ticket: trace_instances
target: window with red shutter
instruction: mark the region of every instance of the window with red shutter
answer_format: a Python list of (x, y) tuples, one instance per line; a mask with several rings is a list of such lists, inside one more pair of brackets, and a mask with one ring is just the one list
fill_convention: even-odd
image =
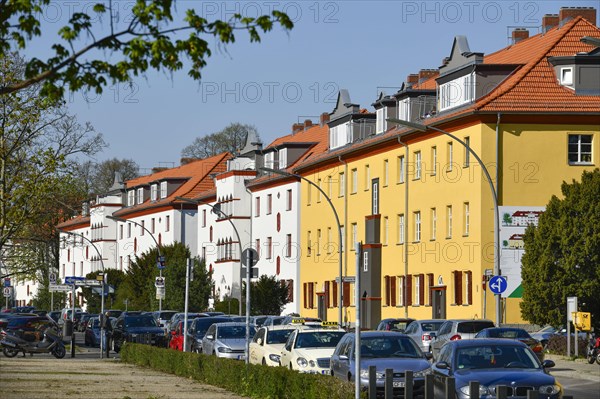
[(391, 295), (390, 294), (390, 276), (386, 276), (388, 275), (384, 276), (385, 297), (385, 306), (389, 306), (390, 304)]
[(424, 274), (419, 274), (418, 279), (419, 277), (419, 303), (420, 305), (424, 305), (425, 289), (425, 281)]
[(338, 307), (338, 284), (336, 281), (332, 281), (332, 297), (333, 307)]
[(396, 284), (397, 280), (396, 276), (390, 276), (390, 282), (391, 302), (391, 306), (396, 306), (397, 304), (397, 297), (396, 299), (397, 293), (397, 289)]
[(293, 302), (294, 298), (294, 286), (293, 279), (289, 279), (288, 281), (287, 279), (288, 296), (288, 300), (289, 302)]
[(314, 283), (308, 283), (308, 294), (309, 308), (312, 309), (314, 308)]
[(330, 283), (329, 281), (325, 281), (324, 285), (325, 295), (325, 303), (327, 308), (328, 308), (332, 307), (330, 306), (331, 302), (330, 293), (329, 286), (330, 288)]
[(433, 284), (433, 280), (434, 278), (432, 273), (428, 273), (427, 276), (427, 301), (426, 305), (429, 306), (431, 306), (432, 291)]
[(344, 282), (343, 285), (343, 306), (345, 307), (349, 307), (350, 305), (350, 283), (346, 282)]
[(462, 281), (462, 272), (460, 271), (455, 271), (454, 273), (455, 295), (455, 304), (458, 305), (462, 305), (462, 290), (463, 286)]
[(303, 306), (306, 310), (308, 307), (308, 283), (304, 283), (303, 286)]
[(467, 270), (466, 275), (467, 280), (466, 299), (466, 303), (470, 305), (472, 304), (472, 291), (473, 287), (472, 276), (472, 272)]

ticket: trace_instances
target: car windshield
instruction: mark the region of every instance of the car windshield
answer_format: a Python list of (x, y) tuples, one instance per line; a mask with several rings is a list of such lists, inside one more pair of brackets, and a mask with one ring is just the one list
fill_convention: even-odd
[(481, 321), (472, 321), (468, 322), (462, 322), (458, 324), (457, 329), (457, 333), (476, 333), (480, 331), (485, 328), (489, 328), (494, 327), (493, 322)]
[(504, 345), (482, 345), (482, 346), (462, 348), (458, 348), (455, 355), (457, 369), (486, 369), (506, 368), (537, 369), (541, 368), (539, 362), (533, 353), (527, 347)]
[(438, 330), (443, 323), (444, 322), (428, 322), (426, 323), (421, 323), (421, 325), (422, 331), (427, 332), (434, 332)]
[(423, 356), (422, 351), (414, 343), (411, 338), (403, 337), (374, 337), (370, 338), (363, 338), (361, 341), (361, 357), (366, 358), (395, 358), (399, 357), (408, 358), (422, 358)]
[(306, 348), (331, 347), (335, 347), (337, 344), (345, 334), (345, 331), (316, 331), (314, 332), (309, 332), (298, 334), (295, 347), (298, 348)]
[(492, 329), (487, 331), (487, 336), (494, 338), (503, 338), (522, 339), (526, 339), (531, 337), (525, 330), (515, 329)]
[(287, 329), (283, 330), (277, 330), (269, 331), (267, 337), (267, 344), (282, 344), (286, 342), (289, 336), (294, 330), (295, 329)]
[(128, 327), (156, 327), (157, 325), (155, 319), (152, 317), (130, 317), (125, 319), (125, 326)]
[[(242, 339), (246, 337), (246, 326), (218, 326), (217, 338), (221, 339), (228, 338), (242, 338)], [(253, 336), (255, 334), (255, 330), (251, 325), (250, 330), (250, 336)]]

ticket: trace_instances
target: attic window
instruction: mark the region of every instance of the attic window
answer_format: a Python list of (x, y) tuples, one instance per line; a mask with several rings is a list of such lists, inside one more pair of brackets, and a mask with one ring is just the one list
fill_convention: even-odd
[(144, 189), (142, 188), (138, 188), (137, 191), (137, 204), (142, 204), (144, 201)]
[(134, 190), (130, 190), (129, 192), (128, 190), (127, 202), (127, 206), (131, 206), (135, 205), (135, 192)]
[(157, 184), (153, 184), (152, 186), (151, 184), (151, 201), (155, 201), (157, 200), (158, 190), (158, 186)]
[(574, 68), (571, 67), (567, 68), (562, 68), (561, 71), (561, 84), (564, 85), (573, 85), (573, 69)]
[(165, 181), (160, 183), (160, 198), (162, 199), (167, 197), (167, 182)]

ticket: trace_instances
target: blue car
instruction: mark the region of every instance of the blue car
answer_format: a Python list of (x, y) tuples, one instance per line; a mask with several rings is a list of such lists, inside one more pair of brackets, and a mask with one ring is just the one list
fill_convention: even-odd
[[(424, 393), (425, 376), (431, 372), (430, 354), (424, 354), (417, 344), (408, 336), (400, 332), (384, 331), (366, 331), (361, 333), (360, 383), (363, 389), (368, 388), (368, 372), (369, 366), (376, 366), (377, 397), (384, 395), (385, 369), (393, 369), (394, 375), (393, 381), (394, 397), (404, 397), (405, 378), (405, 371), (413, 371), (413, 394), (417, 397), (422, 397)], [(331, 358), (330, 371), (332, 375), (344, 380), (353, 382), (355, 378), (355, 341), (356, 337), (354, 333), (348, 333), (339, 342)]]
[(86, 328), (84, 332), (84, 342), (86, 346), (98, 347), (100, 344), (101, 329), (100, 328), (100, 322), (98, 317), (91, 317), (88, 321)]
[(454, 377), (455, 381), (456, 397), (460, 399), (473, 399), (469, 394), (469, 382), (474, 381), (479, 381), (479, 399), (489, 399), (496, 398), (497, 386), (506, 386), (508, 390), (508, 397), (513, 399), (522, 398), (527, 398), (527, 391), (532, 390), (539, 391), (539, 399), (558, 399), (563, 397), (563, 391), (561, 385), (547, 372), (548, 368), (554, 367), (554, 362), (548, 359), (541, 364), (535, 353), (525, 344), (515, 340), (478, 338), (473, 339), (449, 341), (441, 349), (438, 357), (432, 368), (434, 376), (434, 389), (436, 396), (445, 397), (446, 377)]

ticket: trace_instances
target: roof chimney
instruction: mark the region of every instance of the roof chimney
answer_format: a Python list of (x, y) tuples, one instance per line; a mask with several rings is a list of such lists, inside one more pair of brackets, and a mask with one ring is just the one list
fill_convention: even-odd
[(294, 123), (292, 126), (292, 134), (294, 134), (304, 129), (304, 124), (300, 123)]
[(545, 14), (542, 19), (542, 33), (546, 33), (549, 30), (559, 25), (559, 15), (557, 14)]
[(304, 122), (304, 130), (306, 130), (313, 126), (312, 120), (308, 119), (307, 118)]
[(329, 113), (325, 112), (320, 115), (320, 126), (324, 126), (328, 121), (329, 123), (330, 117)]
[(418, 83), (419, 79), (419, 74), (409, 74), (407, 77), (406, 81), (409, 86), (411, 86)]
[(513, 44), (515, 44), (525, 39), (529, 38), (529, 31), (525, 28), (517, 28), (512, 31), (512, 40)]
[(592, 7), (561, 7), (559, 14), (559, 22), (560, 26), (572, 19), (580, 16), (584, 18), (589, 22), (594, 25), (596, 25), (596, 9)]
[(166, 167), (154, 167), (152, 169), (151, 168), (152, 174), (164, 171), (170, 169)]
[(421, 83), (426, 80), (432, 77), (437, 75), (438, 71), (435, 69), (421, 69), (418, 74), (418, 79), (419, 83)]
[(186, 165), (192, 162), (197, 160), (196, 158), (186, 157), (182, 158), (181, 157), (180, 162), (181, 166)]

